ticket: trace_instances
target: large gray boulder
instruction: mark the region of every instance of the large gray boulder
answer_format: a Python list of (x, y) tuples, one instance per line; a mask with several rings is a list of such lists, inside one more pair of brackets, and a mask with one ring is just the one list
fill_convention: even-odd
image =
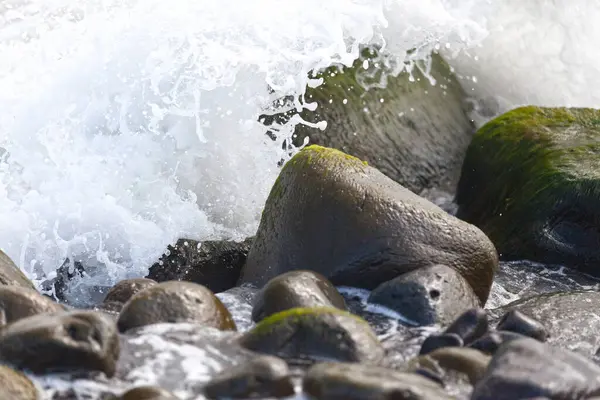
[(455, 269), (468, 281), (482, 304), (486, 302), (498, 261), (498, 256), (492, 243), (479, 229), (448, 214), (438, 207), (403, 187), (362, 161), (339, 151), (318, 146), (308, 146), (298, 153), (284, 166), (267, 200), (255, 240), (241, 273), (239, 284), (246, 283), (262, 286), (275, 276), (291, 270), (306, 269), (321, 273), (335, 284), (371, 289), (406, 272), (434, 264), (443, 264)]

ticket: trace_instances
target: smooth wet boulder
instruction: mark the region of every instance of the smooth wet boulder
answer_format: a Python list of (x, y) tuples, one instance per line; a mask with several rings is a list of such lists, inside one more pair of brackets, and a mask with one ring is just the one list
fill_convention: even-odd
[(162, 323), (194, 322), (222, 330), (236, 330), (236, 326), (229, 312), (218, 298), (208, 289), (204, 286), (189, 282), (170, 281), (151, 286), (137, 293), (124, 305), (118, 320), (118, 327), (121, 332), (147, 325)]
[(109, 290), (104, 299), (102, 304), (102, 308), (112, 311), (119, 312), (121, 311), (124, 305), (132, 296), (141, 291), (157, 284), (157, 282), (150, 279), (142, 278), (135, 278), (133, 279), (127, 279), (119, 282)]
[(511, 341), (522, 339), (528, 337), (521, 334), (509, 331), (491, 331), (476, 340), (468, 345), (469, 348), (475, 349), (480, 351), (486, 354), (494, 354), (502, 345)]
[(34, 285), (16, 265), (4, 252), (0, 250), (0, 285), (15, 286), (23, 287), (28, 288), (35, 289)]
[(595, 317), (600, 306), (600, 292), (594, 291), (575, 291), (571, 292), (561, 292), (544, 294), (516, 301), (507, 305), (490, 311), (499, 321), (505, 313), (514, 310), (536, 321), (546, 329), (546, 341), (550, 344), (582, 353), (588, 356), (594, 355), (600, 346), (600, 338), (597, 334), (600, 330), (600, 318)]
[(250, 283), (261, 287), (276, 276), (292, 270), (309, 269), (323, 274), (336, 286), (342, 285), (371, 289), (404, 273), (433, 264), (444, 264), (457, 270), (471, 285), (482, 304), (486, 301), (498, 261), (496, 250), (490, 241), (478, 228), (453, 217), (428, 201), (416, 195), (358, 159), (336, 150), (315, 146), (308, 146), (298, 153), (284, 166), (267, 199), (256, 237), (238, 283)]
[(120, 350), (120, 346), (118, 334), (114, 321), (102, 313), (89, 311), (73, 311), (56, 314), (41, 314), (19, 320), (3, 328), (0, 332), (0, 362), (6, 363), (22, 369), (41, 374), (57, 371), (102, 371), (109, 377), (114, 374)]
[(480, 302), (470, 285), (457, 270), (444, 265), (431, 265), (409, 272), (382, 284), (371, 292), (368, 301), (372, 303), (383, 305), (399, 313), (419, 326), (437, 324), (446, 325), (453, 321), (465, 311), (479, 306)]
[(333, 66), (319, 74), (324, 83), (315, 88), (307, 88), (306, 102), (315, 102), (319, 105), (315, 111), (306, 111), (301, 116), (309, 122), (327, 121), (324, 131), (304, 125), (297, 125), (295, 131), (297, 145), (302, 143), (305, 137), (310, 137), (310, 143), (342, 150), (365, 160), (391, 178), (416, 193), (430, 187), (442, 187), (454, 190), (462, 161), (475, 129), (467, 113), (467, 96), (451, 69), (439, 55), (433, 53), (428, 76), (434, 79), (434, 83), (422, 72), (423, 64), (415, 65), (411, 74), (406, 70), (396, 76), (388, 75), (385, 81), (386, 87), (380, 87), (378, 82), (386, 65), (384, 61), (370, 60), (366, 70), (363, 63), (373, 57), (364, 52), (362, 58), (355, 61), (351, 68)]
[(389, 400), (451, 400), (450, 396), (446, 394), (440, 384), (421, 375), (408, 373), (404, 373), (384, 368), (352, 363), (335, 363), (328, 362), (315, 365), (308, 370), (303, 382), (303, 391), (307, 393), (313, 398), (319, 400), (370, 400), (374, 399)]
[(277, 356), (293, 362), (300, 360), (331, 360), (349, 362), (378, 363), (383, 357), (384, 351), (377, 337), (367, 322), (355, 315), (333, 308), (296, 308), (272, 315), (263, 320), (239, 339), (241, 346), (247, 349), (261, 353)]
[(189, 239), (179, 239), (174, 246), (169, 246), (166, 252), (157, 263), (150, 267), (147, 278), (161, 282), (175, 280), (194, 282), (203, 285), (215, 293), (223, 292), (235, 286), (241, 269), (245, 263), (253, 238), (249, 238), (241, 242), (229, 241), (206, 241), (200, 242)]
[(461, 337), (456, 334), (452, 333), (444, 333), (440, 334), (434, 334), (427, 337), (423, 342), (419, 351), (419, 355), (425, 355), (442, 348), (453, 347), (462, 347), (464, 343)]
[[(453, 373), (463, 375), (473, 385), (482, 378), (491, 359), (489, 355), (474, 349), (459, 347), (444, 347), (431, 352), (426, 355), (422, 355), (409, 362), (406, 368), (408, 371), (415, 372), (420, 368), (428, 369), (440, 375), (443, 378)], [(451, 376), (446, 379), (452, 379)]]
[(141, 386), (129, 390), (121, 395), (117, 400), (178, 400), (178, 398), (174, 395), (168, 391), (159, 387), (151, 386)]
[(55, 313), (65, 311), (64, 307), (47, 297), (42, 295), (33, 289), (15, 286), (0, 286), (0, 326), (8, 324), (23, 318), (39, 314), (50, 313)]
[(479, 129), (468, 149), (457, 191), (458, 217), (478, 226), (492, 239), (503, 259), (523, 259), (570, 266), (595, 275), (600, 275), (600, 160), (600, 110), (577, 108), (542, 108), (529, 106), (518, 108), (492, 120)]
[(232, 399), (263, 398), (269, 398), (273, 397), (278, 398), (287, 397), (294, 394), (294, 386), (287, 363), (283, 360), (275, 357), (267, 356), (261, 356), (255, 358), (248, 362), (239, 365), (224, 371), (220, 374), (212, 379), (204, 388), (203, 393), (209, 399), (219, 399), (223, 398)]
[(8, 366), (0, 365), (0, 399), (13, 400), (39, 400), (38, 390), (30, 379), (22, 373), (9, 368)]
[(554, 400), (562, 400), (585, 399), (600, 394), (600, 368), (590, 360), (578, 354), (547, 345), (531, 338), (527, 338), (509, 342), (498, 349), (482, 379), (476, 384), (471, 400), (516, 400), (543, 397)]
[(252, 315), (252, 319), (257, 322), (273, 314), (293, 308), (328, 307), (335, 307), (346, 311), (345, 300), (333, 285), (322, 275), (312, 271), (292, 271), (281, 275), (271, 280), (259, 291), (254, 300)]

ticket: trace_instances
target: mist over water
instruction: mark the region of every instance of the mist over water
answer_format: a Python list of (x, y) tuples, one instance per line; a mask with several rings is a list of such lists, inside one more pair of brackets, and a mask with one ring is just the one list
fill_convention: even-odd
[(384, 45), (387, 60), (399, 73), (407, 61), (423, 58), (434, 48), (439, 49), (461, 77), (465, 89), (478, 98), (496, 97), (501, 110), (520, 104), (599, 106), (600, 100), (600, 58), (597, 54), (595, 39), (600, 37), (600, 3), (590, 0), (571, 4), (567, 1), (533, 0), (523, 4), (516, 0), (349, 0), (286, 2), (270, 0), (138, 0), (0, 0), (0, 201), (0, 247), (36, 282), (46, 279), (67, 259), (81, 261), (88, 269), (85, 285), (110, 285), (119, 279), (144, 275), (168, 245), (180, 237), (196, 239), (241, 238), (255, 233), (266, 196), (278, 172), (277, 162), (289, 156), (287, 143), (298, 120), (276, 127), (276, 139), (269, 138), (258, 116), (273, 111), (274, 101), (292, 95), (297, 109), (316, 106), (303, 103), (302, 95), (307, 84), (319, 84), (309, 78), (309, 72), (336, 63), (350, 64), (358, 57), (359, 45)]

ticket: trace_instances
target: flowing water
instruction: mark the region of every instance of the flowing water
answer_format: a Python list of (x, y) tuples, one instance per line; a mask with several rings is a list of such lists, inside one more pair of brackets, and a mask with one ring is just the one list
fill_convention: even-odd
[[(265, 0), (0, 0), (0, 247), (38, 284), (51, 277), (66, 259), (82, 261), (88, 274), (71, 296), (72, 303), (93, 303), (87, 287), (110, 285), (123, 278), (143, 276), (167, 246), (181, 236), (194, 239), (241, 238), (254, 233), (266, 195), (278, 172), (278, 164), (296, 150), (288, 143), (298, 118), (276, 127), (269, 137), (258, 116), (277, 111), (278, 100), (285, 97), (295, 99), (284, 107), (313, 109), (317, 105), (304, 103), (302, 96), (306, 86), (319, 84), (308, 72), (336, 63), (350, 64), (356, 59), (361, 45), (383, 45), (384, 55), (396, 74), (438, 48), (453, 67), (467, 92), (497, 113), (519, 104), (600, 106), (600, 57), (595, 46), (600, 33), (600, 3), (595, 0), (469, 0), (306, 0), (301, 2)], [(536, 290), (537, 274), (522, 275), (508, 264), (494, 288), (493, 304), (499, 305)], [(568, 274), (533, 266), (551, 287), (572, 284)], [(516, 290), (505, 277), (511, 274), (526, 284)], [(228, 299), (244, 316), (250, 306)]]

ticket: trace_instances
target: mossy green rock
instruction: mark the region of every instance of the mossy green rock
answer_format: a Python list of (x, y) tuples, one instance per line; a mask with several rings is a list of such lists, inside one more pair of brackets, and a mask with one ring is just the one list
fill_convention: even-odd
[(333, 308), (296, 308), (275, 314), (265, 319), (239, 339), (240, 344), (247, 349), (261, 353), (277, 356), (289, 360), (330, 360), (352, 362), (377, 363), (383, 358), (384, 351), (378, 339), (367, 322), (352, 314)]
[[(424, 189), (434, 187), (454, 187), (458, 178), (462, 161), (475, 129), (465, 111), (467, 97), (451, 69), (439, 55), (433, 53), (429, 75), (435, 79), (435, 85), (415, 66), (412, 71), (413, 81), (406, 70), (397, 76), (387, 75), (385, 89), (376, 83), (380, 79), (382, 67), (368, 52), (375, 49), (367, 49), (351, 68), (331, 67), (319, 74), (324, 83), (315, 88), (307, 88), (306, 102), (317, 102), (317, 110), (303, 113), (302, 117), (309, 122), (326, 121), (328, 125), (324, 131), (303, 125), (296, 126), (297, 143), (301, 143), (308, 135), (310, 143), (335, 148), (353, 154), (365, 160), (391, 178), (417, 193)], [(363, 62), (370, 59), (369, 68), (363, 69)], [(362, 81), (368, 81), (369, 90), (365, 90)]]
[(114, 375), (120, 352), (120, 344), (117, 329), (111, 318), (99, 312), (83, 311), (73, 311), (56, 314), (41, 314), (22, 319), (4, 327), (0, 332), (0, 362), (39, 374), (61, 371), (101, 371), (110, 377)]
[(315, 146), (308, 146), (297, 154), (285, 165), (273, 187), (266, 203), (256, 237), (238, 283), (248, 283), (261, 286), (276, 276), (291, 270), (308, 269), (324, 274), (335, 285), (344, 285), (371, 289), (404, 273), (433, 264), (443, 264), (455, 269), (467, 280), (482, 303), (487, 299), (498, 261), (496, 250), (488, 238), (477, 228), (448, 214), (430, 202), (418, 196), (360, 160), (337, 150)]
[(17, 286), (35, 289), (34, 285), (6, 254), (0, 250), (0, 285)]
[(527, 259), (576, 267), (591, 274), (600, 275), (600, 110), (578, 108), (542, 108), (529, 106), (515, 109), (489, 122), (480, 128), (469, 148), (463, 166), (456, 198), (459, 208), (457, 216), (480, 227), (493, 241), (504, 259)]
[(29, 378), (20, 372), (14, 370), (4, 365), (0, 365), (0, 399), (13, 400), (39, 400), (38, 392), (35, 386)]

